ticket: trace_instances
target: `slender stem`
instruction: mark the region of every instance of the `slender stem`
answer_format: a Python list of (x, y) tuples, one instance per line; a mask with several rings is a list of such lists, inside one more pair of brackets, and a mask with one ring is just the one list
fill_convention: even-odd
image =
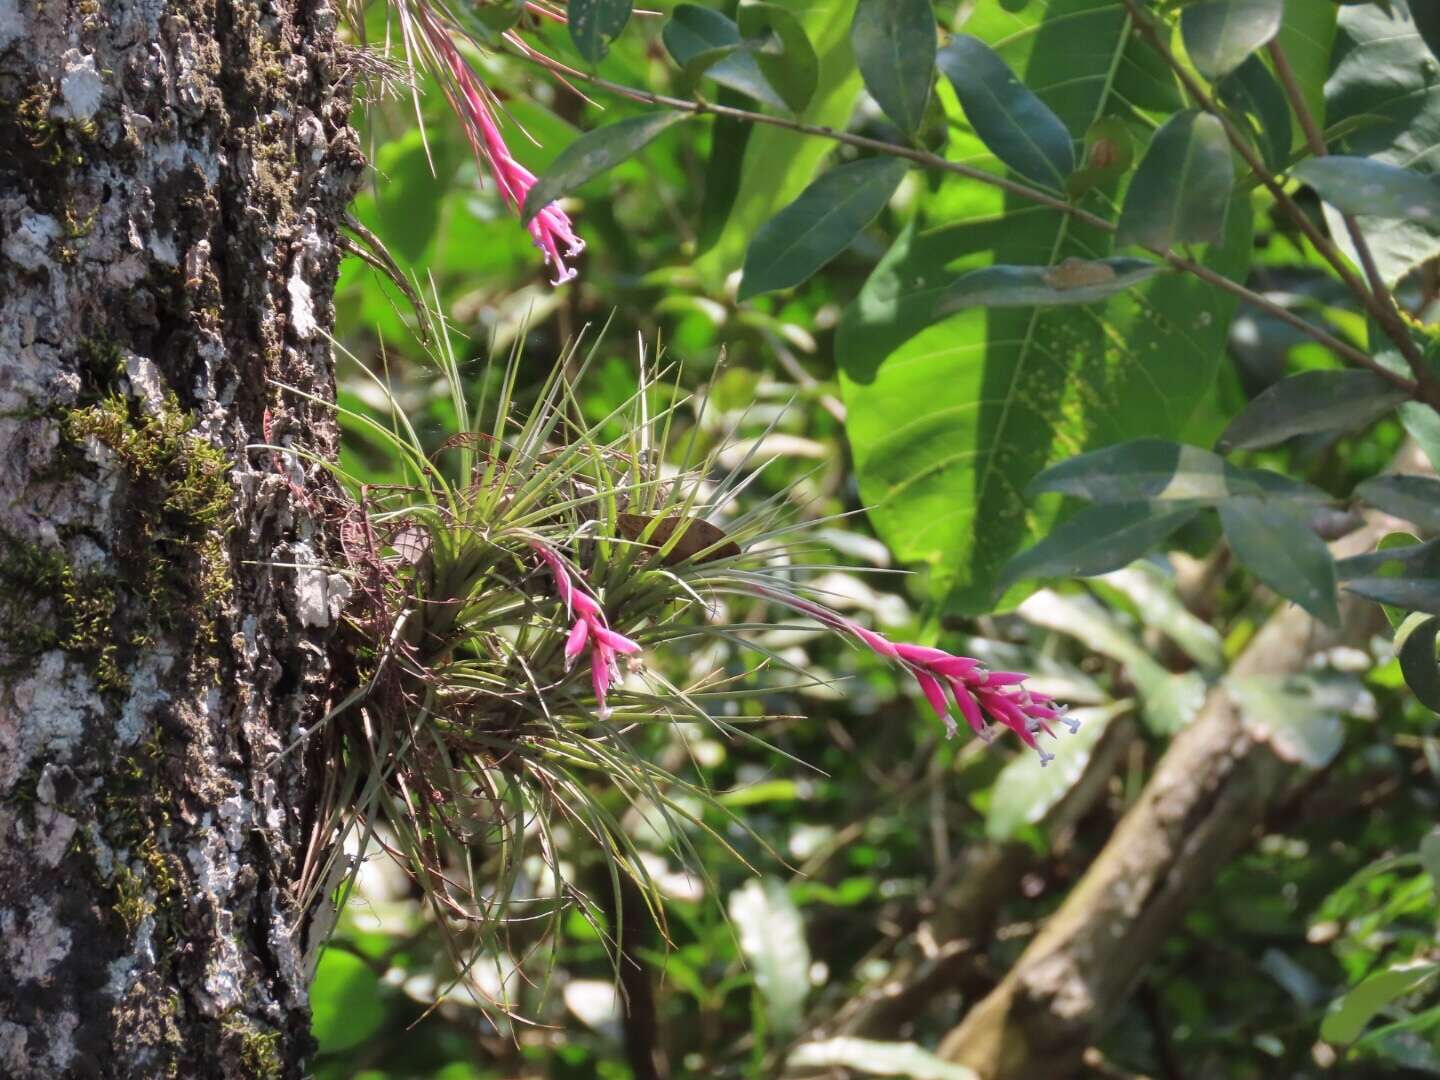
[[(952, 173), (1066, 214), (1104, 232), (1116, 232), (1117, 225), (1041, 189), (949, 160), (929, 152), (782, 117), (696, 100), (681, 99), (642, 90), (571, 69), (537, 52), (529, 52), (527, 58), (541, 65), (579, 78), (596, 88), (639, 102), (700, 115), (706, 113), (837, 141), (843, 144), (903, 158), (929, 169)], [(1370, 356), (1249, 288), (1174, 252), (1152, 247), (1143, 248), (1178, 270), (1185, 271), (1269, 314), (1321, 344), (1353, 364), (1374, 371), (1412, 395), (1418, 391), (1415, 384), (1376, 363)], [(1368, 297), (1362, 282), (1355, 278), (1355, 286)], [(1323, 244), (1326, 238), (1316, 233)]]
[[(1433, 404), (1440, 400), (1434, 376), (1398, 314), (1396, 303), (1379, 270), (1367, 241), (1354, 216), (1344, 213), (1343, 221), (1370, 286), (1382, 310), (1377, 316), (1377, 321), (1396, 345), (1409, 366), (1424, 397)], [(1305, 100), (1294, 71), (1279, 40), (1273, 40), (1266, 46), (1282, 86), (1299, 121), (1311, 153), (1317, 157), (1327, 156), (1327, 148), (1321, 131)]]

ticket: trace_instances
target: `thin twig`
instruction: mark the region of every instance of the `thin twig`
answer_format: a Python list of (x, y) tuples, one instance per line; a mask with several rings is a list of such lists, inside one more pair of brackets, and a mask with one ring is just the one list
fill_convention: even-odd
[[(951, 173), (1001, 190), (1033, 203), (1061, 212), (1102, 231), (1115, 232), (1117, 225), (1045, 191), (1017, 181), (956, 162), (922, 150), (773, 115), (697, 100), (680, 99), (620, 84), (582, 72), (581, 77), (592, 86), (638, 102), (701, 115), (708, 114), (765, 125), (907, 159), (927, 169)], [(1269, 314), (1330, 349), (1349, 362), (1375, 372), (1413, 396), (1419, 390), (1415, 384), (1376, 363), (1371, 357), (1253, 290), (1178, 254), (1147, 246), (1146, 251)], [(562, 66), (539, 53), (527, 58), (547, 68)], [(1350, 275), (1361, 292), (1369, 296), (1362, 282)], [(1328, 243), (1318, 231), (1316, 235), (1322, 244)]]
[[(1433, 375), (1398, 314), (1397, 305), (1379, 270), (1367, 241), (1354, 216), (1343, 213), (1342, 218), (1370, 286), (1383, 312), (1376, 316), (1386, 333), (1394, 342), (1409, 366), (1423, 397), (1433, 404), (1440, 403), (1440, 398)], [(1283, 48), (1277, 39), (1266, 45), (1280, 82), (1299, 121), (1311, 153), (1316, 157), (1324, 157), (1328, 152), (1323, 135), (1305, 100), (1294, 71)]]

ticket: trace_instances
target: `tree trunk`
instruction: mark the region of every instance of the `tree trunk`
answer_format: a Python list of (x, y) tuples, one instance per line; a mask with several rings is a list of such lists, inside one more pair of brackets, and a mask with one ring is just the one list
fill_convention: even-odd
[(326, 556), (322, 474), (296, 457), (250, 447), (273, 442), (331, 455), (337, 434), (332, 413), (276, 386), (277, 382), (330, 399), (334, 374), (326, 337), (338, 259), (337, 225), (360, 171), (333, 8), (320, 0), (0, 0), (0, 971), (0, 1076), (298, 1077), (309, 1049), (303, 919), (291, 889), (314, 812), (315, 762), (281, 752), (330, 696), (326, 641), (344, 591), (342, 580), (306, 565)]

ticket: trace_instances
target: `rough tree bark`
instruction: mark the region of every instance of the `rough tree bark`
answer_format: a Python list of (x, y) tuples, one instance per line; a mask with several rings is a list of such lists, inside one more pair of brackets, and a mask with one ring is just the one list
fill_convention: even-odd
[(290, 891), (314, 793), (303, 755), (278, 756), (298, 724), (315, 718), (329, 694), (325, 643), (342, 583), (310, 568), (327, 544), (314, 499), (323, 479), (295, 458), (247, 448), (268, 441), (333, 451), (334, 419), (271, 381), (330, 396), (334, 382), (326, 330), (338, 259), (337, 225), (360, 172), (335, 8), (322, 0), (0, 0), (0, 1076), (299, 1076), (309, 1044), (302, 916)]

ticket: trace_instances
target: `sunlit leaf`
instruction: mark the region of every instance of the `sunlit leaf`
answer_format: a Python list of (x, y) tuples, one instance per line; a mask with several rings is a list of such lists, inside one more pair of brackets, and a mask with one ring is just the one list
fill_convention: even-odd
[(1288, 162), (1294, 137), (1291, 108), (1279, 83), (1261, 59), (1252, 56), (1218, 83), (1215, 89), (1221, 101), (1235, 113), (1253, 118), (1258, 134), (1257, 140), (1264, 162), (1271, 170), (1280, 171)]
[(1052, 747), (1056, 758), (1043, 766), (1039, 755), (1024, 754), (1012, 759), (997, 777), (985, 821), (985, 834), (994, 841), (1009, 841), (1023, 826), (1038, 824), (1069, 793), (1084, 774), (1096, 747), (1112, 720), (1133, 708), (1130, 702), (1122, 701), (1103, 707), (1074, 709), (1069, 715), (1080, 723), (1079, 731)]
[(1396, 1000), (1413, 992), (1433, 978), (1440, 969), (1440, 965), (1432, 961), (1414, 960), (1396, 964), (1370, 976), (1340, 998), (1322, 1021), (1320, 1032), (1322, 1038), (1331, 1043), (1347, 1044), (1357, 1039), (1371, 1020), (1382, 1010)]
[(586, 133), (566, 148), (529, 191), (522, 209), (522, 218), (527, 222), (549, 204), (636, 154), (668, 128), (688, 118), (690, 114), (676, 111), (664, 111), (631, 117)]
[(739, 29), (746, 39), (755, 39), (770, 36), (771, 45), (760, 44), (755, 51), (755, 59), (769, 84), (776, 90), (792, 112), (802, 113), (814, 97), (819, 81), (819, 59), (800, 19), (783, 5), (755, 0), (742, 0), (738, 18)]
[(1280, 380), (1256, 398), (1228, 425), (1216, 448), (1226, 452), (1237, 449), (1252, 449), (1275, 445), (1297, 435), (1362, 427), (1389, 413), (1410, 397), (1406, 391), (1378, 374), (1363, 370), (1314, 370)]
[[(1018, 202), (990, 188), (957, 177), (925, 200), (917, 224), (903, 232), (844, 314), (835, 345), (848, 409), (846, 427), (869, 517), (900, 560), (928, 563), (934, 592), (955, 612), (984, 612), (996, 604), (999, 573), (1015, 551), (1043, 536), (1059, 509), (1058, 503), (1029, 504), (1022, 492), (1044, 465), (1098, 446), (1151, 435), (1175, 436), (1204, 396), (1212, 393), (1233, 306), (1227, 297), (1189, 275), (1163, 273), (1092, 306), (970, 309), (936, 318), (942, 291), (961, 274), (993, 264), (1054, 265), (1072, 257), (1090, 262), (1111, 255), (1111, 236), (1067, 215)], [(1105, 114), (1126, 109), (1115, 86), (1132, 38), (1120, 0), (1056, 0), (1009, 11), (996, 4), (978, 4), (964, 26), (996, 46), (1003, 59), (1073, 132), (1089, 131)], [(1232, 214), (1225, 246), (1213, 246), (1199, 256), (1215, 271), (1243, 279), (1250, 252), (1250, 214)], [(951, 154), (998, 168), (952, 103)]]
[(730, 894), (727, 911), (739, 937), (740, 946), (752, 970), (771, 1022), (779, 1033), (788, 1033), (796, 1029), (802, 1017), (803, 1005), (809, 993), (810, 954), (801, 916), (782, 883), (772, 878), (762, 882), (752, 879)]
[(349, 1049), (366, 1041), (379, 1029), (386, 1017), (386, 1009), (381, 1000), (382, 985), (379, 977), (366, 961), (343, 949), (329, 948), (323, 953), (310, 989), (312, 1032), (321, 1049), (328, 1052)]
[(1156, 134), (1139, 165), (1126, 197), (1116, 237), (1117, 246), (1135, 244), (1164, 250), (1183, 243), (1216, 241), (1222, 237), (1235, 172), (1229, 143), (1219, 118), (1189, 109), (1170, 118)]
[(1280, 28), (1284, 9), (1284, 0), (1210, 0), (1184, 9), (1181, 15), (1181, 30), (1187, 53), (1198, 71), (1212, 81), (1220, 79), (1238, 67), (1256, 50), (1274, 38)]
[(1258, 738), (1269, 744), (1280, 758), (1319, 770), (1333, 761), (1343, 745), (1345, 729), (1339, 716), (1321, 706), (1309, 685), (1303, 680), (1289, 680), (1271, 676), (1228, 677), (1223, 684), (1239, 711), (1245, 727)]
[(912, 1042), (886, 1042), (843, 1036), (816, 1042), (801, 1043), (788, 1055), (787, 1066), (792, 1069), (841, 1068), (874, 1076), (902, 1077), (908, 1080), (980, 1080), (979, 1075), (966, 1066), (947, 1062)]
[(1219, 514), (1225, 535), (1237, 560), (1280, 595), (1295, 602), (1323, 622), (1336, 626), (1339, 621), (1335, 565), (1327, 547), (1306, 522), (1276, 503), (1243, 496), (1219, 503)]
[(938, 68), (952, 84), (968, 119), (985, 145), (1014, 172), (1054, 188), (1061, 188), (1075, 165), (1072, 139), (1062, 120), (1024, 83), (995, 51), (975, 36), (960, 33), (937, 55)]
[(906, 173), (906, 161), (881, 156), (847, 164), (825, 173), (805, 190), (797, 200), (763, 225), (758, 231), (747, 253), (738, 298), (742, 299), (801, 283), (845, 249), (885, 206)]
[(913, 133), (920, 127), (931, 91), (937, 52), (937, 28), (931, 0), (859, 0), (851, 30), (851, 41), (857, 63), (868, 91), (888, 117), (904, 132)]
[(1312, 187), (1326, 202), (1347, 214), (1365, 214), (1378, 219), (1403, 219), (1433, 227), (1440, 224), (1440, 183), (1415, 171), (1366, 158), (1339, 156), (1328, 156), (1303, 161), (1292, 170), (1294, 177)]
[(1118, 257), (1091, 261), (1070, 258), (1053, 267), (996, 266), (967, 273), (947, 289), (937, 304), (937, 314), (943, 315), (970, 307), (1006, 307), (1092, 303), (1105, 299), (1163, 271), (1165, 267), (1159, 263), (1137, 258)]
[(566, 11), (571, 38), (581, 56), (591, 63), (598, 63), (606, 55), (610, 42), (623, 31), (630, 15), (634, 0), (569, 0)]
[[(1339, 31), (1335, 45), (1333, 71), (1325, 87), (1328, 126), (1342, 125), (1346, 131), (1336, 151), (1434, 175), (1440, 167), (1434, 159), (1433, 148), (1440, 143), (1440, 68), (1416, 28), (1406, 2), (1395, 0), (1388, 11), (1375, 4), (1341, 6), (1339, 10)], [(1359, 221), (1383, 278), (1392, 284), (1413, 268), (1440, 253), (1440, 231), (1420, 221), (1374, 220), (1362, 211)], [(1356, 260), (1338, 210), (1327, 207), (1326, 216), (1336, 243)], [(1329, 4), (1297, 6), (1327, 8)]]

